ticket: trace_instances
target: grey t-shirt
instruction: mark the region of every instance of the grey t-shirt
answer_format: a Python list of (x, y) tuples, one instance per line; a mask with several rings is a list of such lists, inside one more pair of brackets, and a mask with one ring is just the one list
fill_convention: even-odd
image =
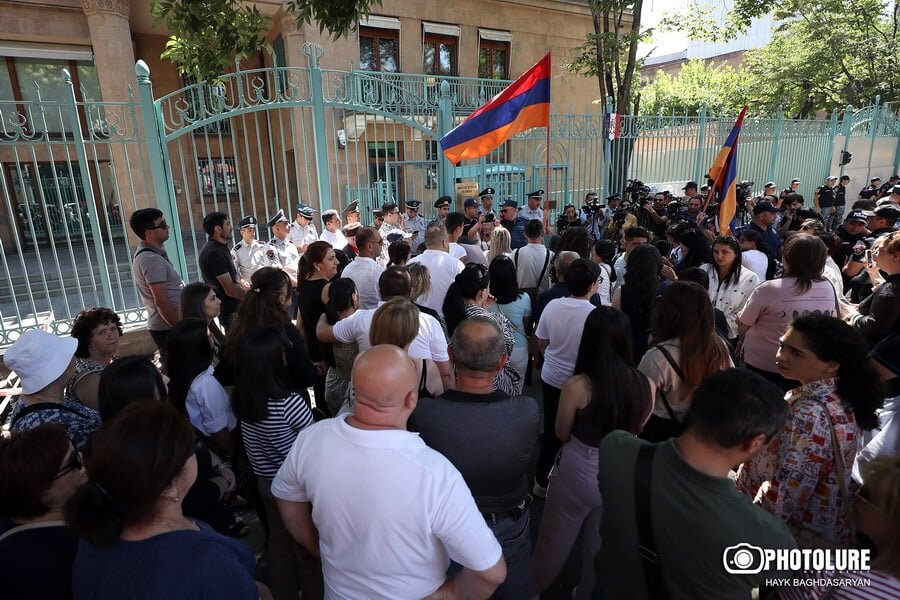
[(150, 290), (152, 284), (165, 283), (167, 295), (176, 312), (178, 312), (180, 303), (180, 294), (184, 284), (181, 278), (168, 259), (165, 250), (157, 250), (141, 241), (133, 259), (133, 271), (137, 288), (142, 302), (148, 311), (148, 329), (152, 331), (168, 331), (172, 326), (165, 321), (159, 313)]

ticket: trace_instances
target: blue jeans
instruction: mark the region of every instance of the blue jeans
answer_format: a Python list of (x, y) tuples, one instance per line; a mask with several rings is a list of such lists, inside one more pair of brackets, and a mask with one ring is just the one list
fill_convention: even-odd
[[(515, 518), (511, 516), (494, 519), (486, 517), (487, 524), (494, 534), (501, 546), (507, 569), (507, 575), (504, 581), (496, 590), (492, 596), (493, 600), (521, 600), (529, 597), (531, 541), (530, 536), (530, 515), (527, 509), (522, 516)], [(452, 561), (447, 573), (449, 578), (460, 571), (462, 567)]]
[(836, 205), (833, 207), (833, 211), (828, 220), (825, 224), (828, 231), (834, 231), (842, 224), (845, 205)]
[(832, 207), (821, 207), (822, 220), (827, 230), (831, 229), (830, 225), (836, 208)]

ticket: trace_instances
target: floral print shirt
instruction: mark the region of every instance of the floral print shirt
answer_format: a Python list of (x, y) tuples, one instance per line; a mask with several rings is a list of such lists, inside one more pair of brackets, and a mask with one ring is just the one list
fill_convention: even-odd
[(10, 419), (10, 430), (15, 433), (33, 429), (40, 425), (47, 423), (57, 423), (66, 427), (69, 437), (76, 448), (82, 449), (92, 434), (100, 427), (101, 421), (99, 413), (93, 409), (68, 398), (59, 403), (42, 403), (38, 409), (25, 412), (28, 407), (23, 401), (19, 400), (14, 407)]
[(844, 464), (845, 484), (850, 492), (852, 466), (860, 444), (860, 433), (851, 408), (841, 400), (836, 391), (837, 379), (825, 379), (806, 384), (789, 392), (785, 399), (791, 407), (787, 425), (763, 451), (742, 465), (738, 472), (737, 487), (764, 509), (786, 521), (789, 526), (810, 530), (828, 540), (845, 545), (849, 543), (849, 520), (853, 517), (845, 512), (835, 465), (835, 455), (828, 415), (833, 423), (839, 452)]

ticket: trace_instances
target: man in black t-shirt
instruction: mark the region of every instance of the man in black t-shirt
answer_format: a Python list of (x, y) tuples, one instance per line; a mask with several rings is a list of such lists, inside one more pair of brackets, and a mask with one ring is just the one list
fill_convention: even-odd
[(528, 485), (535, 466), (541, 409), (535, 399), (524, 396), (511, 397), (494, 388), (494, 378), (507, 361), (503, 334), (494, 320), (487, 317), (475, 316), (464, 320), (455, 329), (449, 351), (457, 376), (455, 389), (446, 391), (438, 398), (421, 398), (409, 421), (410, 429), (417, 431), (428, 446), (444, 455), (462, 474), (479, 508), (501, 545), (507, 565), (507, 578), (495, 592), (494, 598), (529, 598), (531, 544), (529, 534)]
[(238, 282), (237, 272), (229, 251), (229, 246), (232, 241), (232, 226), (225, 213), (216, 211), (206, 215), (203, 220), (203, 228), (209, 239), (199, 252), (198, 259), (201, 275), (204, 282), (212, 287), (221, 302), (219, 321), (223, 329), (227, 330), (231, 315), (236, 311), (239, 303), (245, 292)]

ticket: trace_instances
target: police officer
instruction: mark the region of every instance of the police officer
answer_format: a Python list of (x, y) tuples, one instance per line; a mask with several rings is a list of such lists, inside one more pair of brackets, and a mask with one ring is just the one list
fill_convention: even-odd
[(544, 218), (544, 212), (542, 208), (540, 208), (540, 202), (545, 192), (542, 188), (527, 194), (527, 205), (519, 209), (519, 215), (527, 220), (537, 219), (543, 222)]
[(347, 225), (353, 223), (360, 223), (360, 213), (358, 200), (355, 200), (349, 204), (341, 211), (342, 219)]
[(881, 186), (881, 179), (878, 177), (874, 177), (870, 179), (870, 184), (862, 189), (859, 194), (859, 198), (869, 200), (867, 199), (877, 200), (879, 190)]
[(885, 183), (880, 187), (878, 192), (877, 199), (880, 199), (887, 196), (891, 193), (892, 188), (900, 184), (900, 175), (892, 174), (887, 183)]
[(857, 303), (871, 294), (871, 282), (866, 271), (865, 251), (871, 249), (876, 239), (894, 231), (895, 224), (900, 220), (900, 208), (890, 203), (884, 203), (871, 212), (865, 211), (864, 213), (867, 217), (869, 234), (854, 244), (852, 253), (849, 260), (843, 270), (844, 275), (851, 277), (851, 302)]
[[(842, 245), (841, 249), (835, 258), (835, 262), (842, 267), (849, 259), (855, 250), (854, 248), (858, 242), (866, 237), (869, 233), (867, 228), (868, 220), (875, 213), (859, 210), (855, 210), (850, 212), (844, 220), (843, 224), (835, 230), (835, 234), (841, 239)], [(844, 282), (846, 287), (850, 280)], [(862, 248), (863, 253), (866, 248)]]
[(267, 246), (257, 240), (257, 220), (252, 216), (245, 216), (238, 224), (242, 240), (232, 247), (231, 256), (236, 268), (240, 285), (245, 289), (250, 289), (251, 285), (250, 281), (253, 274), (262, 267), (271, 266), (271, 261), (266, 255)]
[(292, 289), (296, 289), (297, 284), (298, 266), (300, 255), (296, 247), (289, 239), (290, 222), (284, 214), (283, 210), (279, 209), (276, 214), (266, 223), (273, 233), (269, 242), (266, 254), (271, 266), (279, 267), (286, 272), (290, 280)]
[(458, 243), (476, 243), (478, 240), (478, 236), (484, 217), (480, 210), (479, 203), (475, 198), (468, 197), (464, 200), (463, 209), (464, 220), (463, 227), (463, 235), (459, 238)]
[(500, 225), (509, 231), (511, 240), (511, 247), (513, 250), (527, 245), (527, 240), (524, 235), (524, 228), (528, 220), (522, 216), (518, 210), (518, 205), (514, 200), (510, 199), (504, 202), (501, 206), (500, 213)]
[(315, 227), (311, 221), (314, 215), (315, 211), (312, 207), (303, 203), (299, 203), (296, 208), (297, 211), (295, 220), (290, 227), (290, 240), (294, 245), (300, 254), (305, 253), (307, 246), (313, 242), (317, 241), (319, 237)]
[(424, 239), (426, 226), (425, 219), (419, 215), (419, 209), (422, 203), (417, 200), (409, 200), (405, 202), (406, 212), (401, 219), (401, 229), (411, 235), (410, 242), (411, 248), (414, 254), (419, 246), (424, 243)]
[(780, 208), (780, 204), (779, 199), (777, 195), (777, 187), (775, 183), (770, 181), (765, 184), (763, 191), (763, 200), (767, 201)]
[(482, 205), (482, 211), (485, 216), (486, 220), (494, 220), (496, 217), (493, 207), (493, 197), (495, 194), (495, 189), (491, 187), (487, 187), (478, 194)]
[(437, 216), (428, 223), (427, 228), (437, 226), (444, 227), (444, 221), (449, 213), (450, 209), (451, 198), (448, 196), (443, 196), (435, 200), (434, 207), (437, 211)]

